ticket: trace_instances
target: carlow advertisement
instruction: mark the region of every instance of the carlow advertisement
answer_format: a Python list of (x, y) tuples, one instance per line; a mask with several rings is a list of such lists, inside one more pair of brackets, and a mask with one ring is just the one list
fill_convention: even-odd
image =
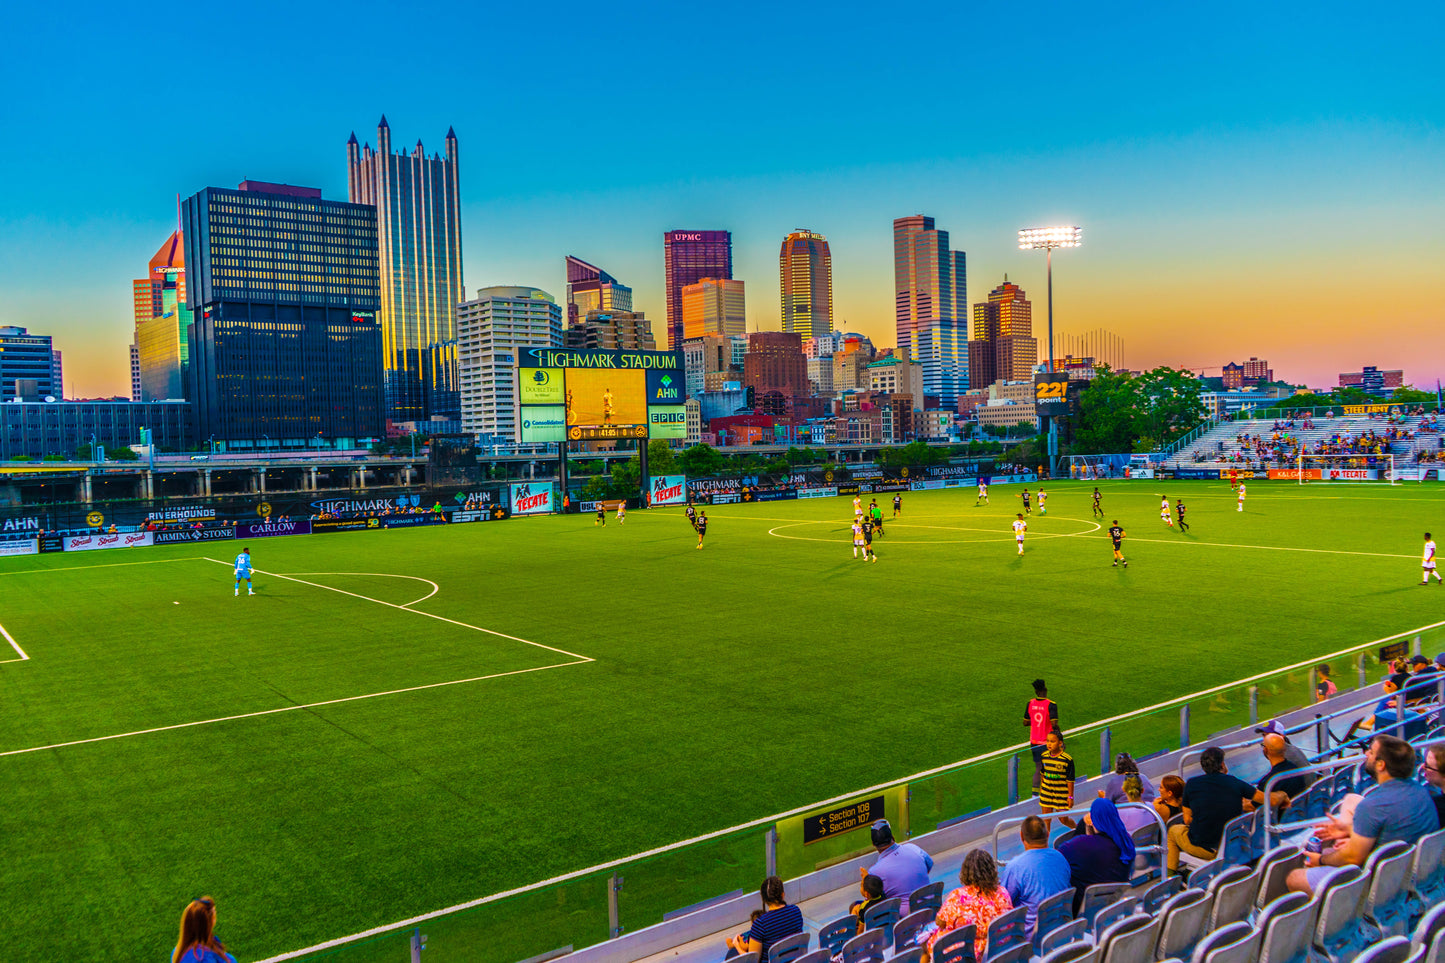
[(519, 483), (511, 485), (511, 513), (515, 515), (549, 514), (554, 510), (552, 482), (542, 482)]

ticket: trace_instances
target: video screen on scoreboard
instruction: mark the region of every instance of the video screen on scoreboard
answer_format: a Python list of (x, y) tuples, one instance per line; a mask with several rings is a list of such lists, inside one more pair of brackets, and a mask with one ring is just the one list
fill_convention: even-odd
[(568, 369), (565, 376), (566, 420), (568, 426), (603, 426), (646, 425), (648, 420), (646, 389), (646, 374), (644, 370), (595, 369)]

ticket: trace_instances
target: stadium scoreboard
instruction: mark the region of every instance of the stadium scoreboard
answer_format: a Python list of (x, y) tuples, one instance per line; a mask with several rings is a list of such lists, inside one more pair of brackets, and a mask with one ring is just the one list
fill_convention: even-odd
[(684, 398), (684, 364), (681, 352), (626, 350), (576, 350), (546, 347), (521, 348), (517, 356), (518, 441), (527, 442), (548, 442), (687, 437)]

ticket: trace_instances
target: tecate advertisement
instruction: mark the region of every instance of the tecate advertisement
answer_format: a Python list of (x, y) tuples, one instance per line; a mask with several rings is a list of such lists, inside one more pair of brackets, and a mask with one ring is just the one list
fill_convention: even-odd
[(512, 515), (546, 514), (553, 512), (552, 495), (552, 486), (550, 482), (534, 483), (511, 484)]
[(686, 500), (685, 492), (686, 488), (686, 477), (682, 475), (664, 475), (651, 478), (651, 504), (655, 507), (660, 506), (684, 504)]
[(39, 539), (27, 539), (23, 540), (0, 541), (0, 557), (39, 554)]
[(67, 537), (64, 546), (66, 551), (79, 551), (149, 546), (153, 545), (153, 533), (131, 533), (99, 534)]

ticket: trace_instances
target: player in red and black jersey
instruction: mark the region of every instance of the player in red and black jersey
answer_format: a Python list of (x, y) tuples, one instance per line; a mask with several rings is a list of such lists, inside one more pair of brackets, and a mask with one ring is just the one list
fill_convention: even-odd
[(1115, 519), (1108, 533), (1113, 545), (1113, 567), (1117, 567), (1122, 561), (1124, 567), (1128, 568), (1128, 563), (1122, 554), (1122, 541), (1127, 535), (1120, 525)]
[(708, 522), (705, 511), (699, 513), (695, 522), (695, 527), (698, 537), (697, 547), (700, 551), (703, 547), (703, 542), (706, 534)]

